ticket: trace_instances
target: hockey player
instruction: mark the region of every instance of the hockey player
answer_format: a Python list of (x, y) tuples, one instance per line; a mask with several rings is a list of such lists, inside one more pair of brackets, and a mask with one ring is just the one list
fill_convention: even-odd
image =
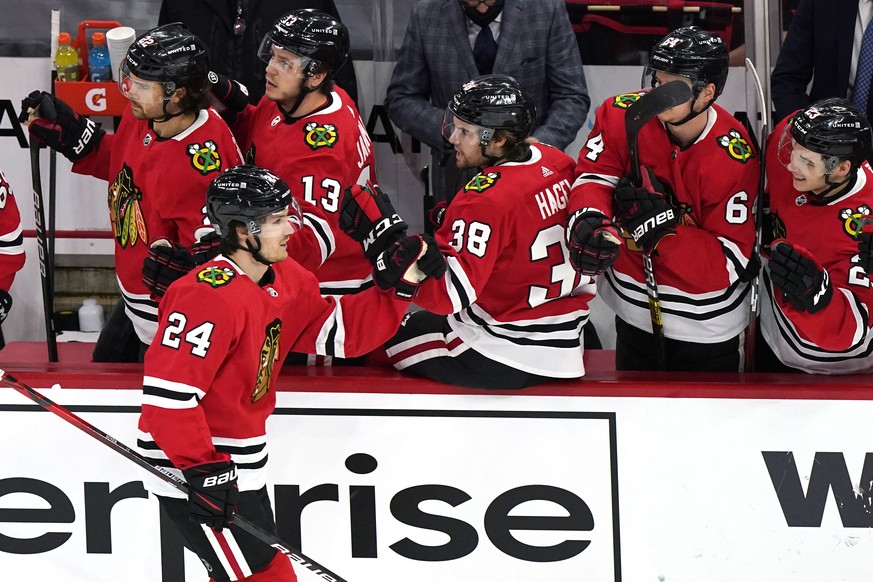
[[(740, 371), (742, 360), (741, 334), (749, 319), (749, 281), (754, 270), (748, 268), (755, 235), (752, 209), (758, 187), (760, 167), (742, 125), (714, 102), (725, 86), (728, 72), (728, 54), (722, 38), (692, 26), (671, 32), (654, 46), (646, 73), (652, 87), (679, 79), (692, 87), (692, 100), (664, 112), (639, 131), (639, 156), (645, 184), (635, 187), (626, 176), (630, 170), (624, 116), (628, 105), (641, 97), (637, 92), (610, 97), (599, 108), (588, 140), (579, 155), (569, 208), (568, 243), (575, 268), (586, 274), (600, 274), (597, 286), (606, 304), (616, 313), (616, 367), (620, 370), (647, 370), (659, 367), (659, 353), (648, 307), (642, 253), (649, 254), (653, 263), (663, 316), (667, 370)], [(614, 226), (613, 219), (623, 228), (627, 246), (617, 246), (599, 234)]]
[(20, 213), (11, 187), (1, 169), (0, 172), (0, 323), (2, 323), (8, 315), (12, 305), (12, 298), (9, 291), (17, 272), (24, 266), (25, 260)]
[[(356, 243), (344, 235), (337, 225), (341, 195), (348, 186), (376, 181), (371, 140), (354, 103), (343, 90), (334, 85), (333, 76), (349, 55), (349, 35), (346, 26), (326, 13), (310, 9), (293, 10), (279, 19), (265, 36), (258, 54), (266, 64), (266, 93), (257, 106), (248, 106), (234, 115), (232, 109), (245, 101), (238, 99), (239, 87), (232, 81), (216, 78), (215, 94), (222, 95), (231, 112), (231, 127), (249, 162), (271, 170), (302, 194), (301, 205), (307, 225), (321, 234), (321, 266), (316, 270), (323, 294), (338, 296), (359, 291), (374, 284), (370, 275), (372, 266)], [(300, 261), (312, 254), (308, 244), (301, 246), (301, 241), (292, 242), (291, 256)]]
[(513, 390), (557, 378), (577, 378), (583, 375), (581, 330), (588, 318), (588, 303), (594, 291), (591, 278), (574, 272), (563, 240), (567, 200), (573, 175), (573, 159), (551, 146), (526, 143), (536, 117), (532, 99), (512, 77), (494, 74), (477, 77), (464, 85), (449, 102), (443, 124), (443, 136), (453, 145), (457, 167), (483, 169), (456, 194), (435, 237), (448, 266), (443, 278), (431, 278), (420, 286), (414, 301), (425, 310), (412, 313), (385, 347), (391, 363), (398, 369), (440, 381), (470, 387)]
[(115, 240), (115, 268), (123, 301), (110, 316), (98, 340), (94, 355), (94, 361), (138, 361), (157, 330), (157, 307), (142, 279), (143, 262), (149, 255), (150, 245), (159, 240), (169, 241), (170, 246), (157, 245), (153, 253), (170, 253), (174, 243), (189, 247), (209, 230), (204, 209), (206, 187), (222, 169), (242, 163), (241, 153), (225, 122), (208, 105), (208, 55), (205, 46), (181, 24), (169, 24), (150, 30), (130, 45), (118, 79), (119, 89), (130, 101), (115, 134), (108, 134), (89, 119), (75, 113), (67, 104), (47, 93), (35, 91), (22, 101), (22, 116), (30, 115), (29, 131), (32, 137), (55, 149), (73, 162), (73, 171), (107, 180), (109, 215)]
[[(873, 216), (873, 172), (867, 162), (873, 150), (870, 123), (845, 99), (831, 98), (814, 103), (784, 120), (774, 129), (767, 152), (767, 172), (770, 209), (768, 233), (773, 239), (763, 277), (762, 306), (760, 320), (762, 335), (772, 353), (761, 349), (756, 369), (760, 371), (781, 370), (780, 362), (793, 370), (830, 374), (869, 373), (873, 370), (873, 322), (870, 315), (873, 308), (873, 291), (870, 280), (859, 263), (858, 234), (865, 222)], [(778, 362), (769, 359), (774, 353)]]
[[(276, 532), (266, 485), (265, 465), (268, 457), (265, 422), (276, 405), (274, 382), (288, 349), (338, 356), (362, 354), (380, 345), (396, 330), (409, 302), (376, 288), (339, 299), (321, 297), (315, 276), (288, 257), (287, 244), (303, 221), (287, 185), (272, 173), (252, 165), (228, 169), (213, 182), (207, 193), (207, 213), (221, 239), (221, 254), (171, 285), (160, 304), (158, 333), (145, 358), (143, 402), (138, 443), (144, 455), (158, 465), (179, 470), (191, 487), (187, 501), (175, 489), (149, 480), (162, 505), (217, 582), (235, 580), (280, 582), (296, 580), (287, 557), (231, 525), (236, 511), (263, 528)], [(407, 245), (386, 256), (399, 279), (408, 271), (422, 250), (419, 237), (416, 250)]]

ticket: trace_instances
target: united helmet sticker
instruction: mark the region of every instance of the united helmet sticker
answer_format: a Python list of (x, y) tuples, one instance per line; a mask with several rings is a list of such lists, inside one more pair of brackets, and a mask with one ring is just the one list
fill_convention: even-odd
[(188, 145), (187, 151), (191, 158), (192, 166), (203, 175), (207, 175), (211, 172), (216, 172), (221, 170), (221, 158), (216, 143), (211, 140), (207, 140), (203, 145), (196, 143)]
[(221, 267), (212, 265), (214, 266), (208, 266), (197, 273), (197, 278), (198, 282), (205, 283), (215, 288), (226, 285), (236, 276), (236, 272), (232, 269), (228, 267)]
[(500, 177), (500, 172), (490, 172), (486, 174), (482, 173), (478, 174), (471, 179), (464, 187), (464, 191), (467, 192), (473, 191), (474, 192), (481, 193), (494, 186)]
[(320, 125), (315, 122), (311, 122), (304, 125), (305, 141), (312, 150), (316, 150), (323, 147), (333, 148), (338, 139), (338, 134), (336, 126), (329, 124)]
[(750, 145), (737, 130), (731, 129), (728, 134), (717, 138), (717, 142), (721, 147), (725, 149), (731, 158), (742, 163), (745, 163), (754, 156)]

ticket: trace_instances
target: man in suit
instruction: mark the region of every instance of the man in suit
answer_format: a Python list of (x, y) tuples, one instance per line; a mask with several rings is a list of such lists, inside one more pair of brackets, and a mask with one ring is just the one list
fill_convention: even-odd
[[(590, 103), (579, 51), (563, 0), (421, 0), (414, 5), (402, 48), (389, 85), (385, 104), (391, 121), (402, 130), (431, 147), (433, 158), (433, 190), (436, 201), (448, 200), (460, 186), (463, 178), (453, 164), (446, 164), (448, 149), (441, 138), (441, 124), (446, 107), (453, 94), (467, 81), (482, 74), (497, 73), (512, 76), (531, 94), (538, 112), (532, 139), (564, 149), (572, 142), (586, 119)], [(478, 38), (484, 27), (488, 27), (497, 46), (492, 63), (475, 48), (484, 43)]]
[[(795, 17), (784, 41), (771, 78), (771, 91), (778, 121), (795, 111), (827, 97), (851, 98), (863, 33), (873, 14), (873, 2), (869, 0), (800, 0)], [(810, 79), (812, 83), (807, 94)]]

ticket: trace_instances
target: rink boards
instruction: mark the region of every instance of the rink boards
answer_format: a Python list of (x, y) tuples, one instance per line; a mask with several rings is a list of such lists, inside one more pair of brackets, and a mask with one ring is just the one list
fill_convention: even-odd
[[(611, 352), (589, 352), (587, 380), (503, 393), (463, 390), (384, 371), (360, 369), (286, 370), (281, 379), (277, 410), (268, 424), (270, 488), (282, 537), (351, 582), (481, 580), (725, 582), (767, 580), (813, 581), (866, 579), (873, 569), (869, 488), (873, 477), (871, 382), (868, 377), (823, 378), (806, 376), (622, 374), (610, 370)], [(0, 436), (5, 444), (0, 480), (0, 557), (5, 579), (28, 581), (205, 581), (203, 566), (161, 527), (157, 503), (142, 487), (148, 476), (120, 455), (9, 389), (0, 390)], [(0, 365), (119, 440), (134, 445), (141, 375), (138, 365), (16, 364), (14, 347)], [(301, 581), (322, 579), (299, 571)]]

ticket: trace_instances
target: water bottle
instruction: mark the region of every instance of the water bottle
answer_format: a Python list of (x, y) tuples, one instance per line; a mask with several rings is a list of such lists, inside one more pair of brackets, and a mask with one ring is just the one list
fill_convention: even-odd
[(79, 325), (80, 331), (87, 332), (97, 332), (101, 330), (104, 322), (104, 318), (102, 306), (98, 304), (96, 299), (84, 299), (82, 306), (78, 309)]
[(90, 73), (91, 82), (107, 82), (112, 80), (112, 72), (110, 60), (106, 42), (105, 34), (101, 32), (95, 32), (92, 36), (92, 46), (89, 51), (88, 58), (88, 62)]
[(58, 38), (59, 45), (54, 58), (56, 66), (58, 81), (79, 81), (79, 72), (78, 53), (72, 46), (71, 37), (69, 33), (61, 32)]

